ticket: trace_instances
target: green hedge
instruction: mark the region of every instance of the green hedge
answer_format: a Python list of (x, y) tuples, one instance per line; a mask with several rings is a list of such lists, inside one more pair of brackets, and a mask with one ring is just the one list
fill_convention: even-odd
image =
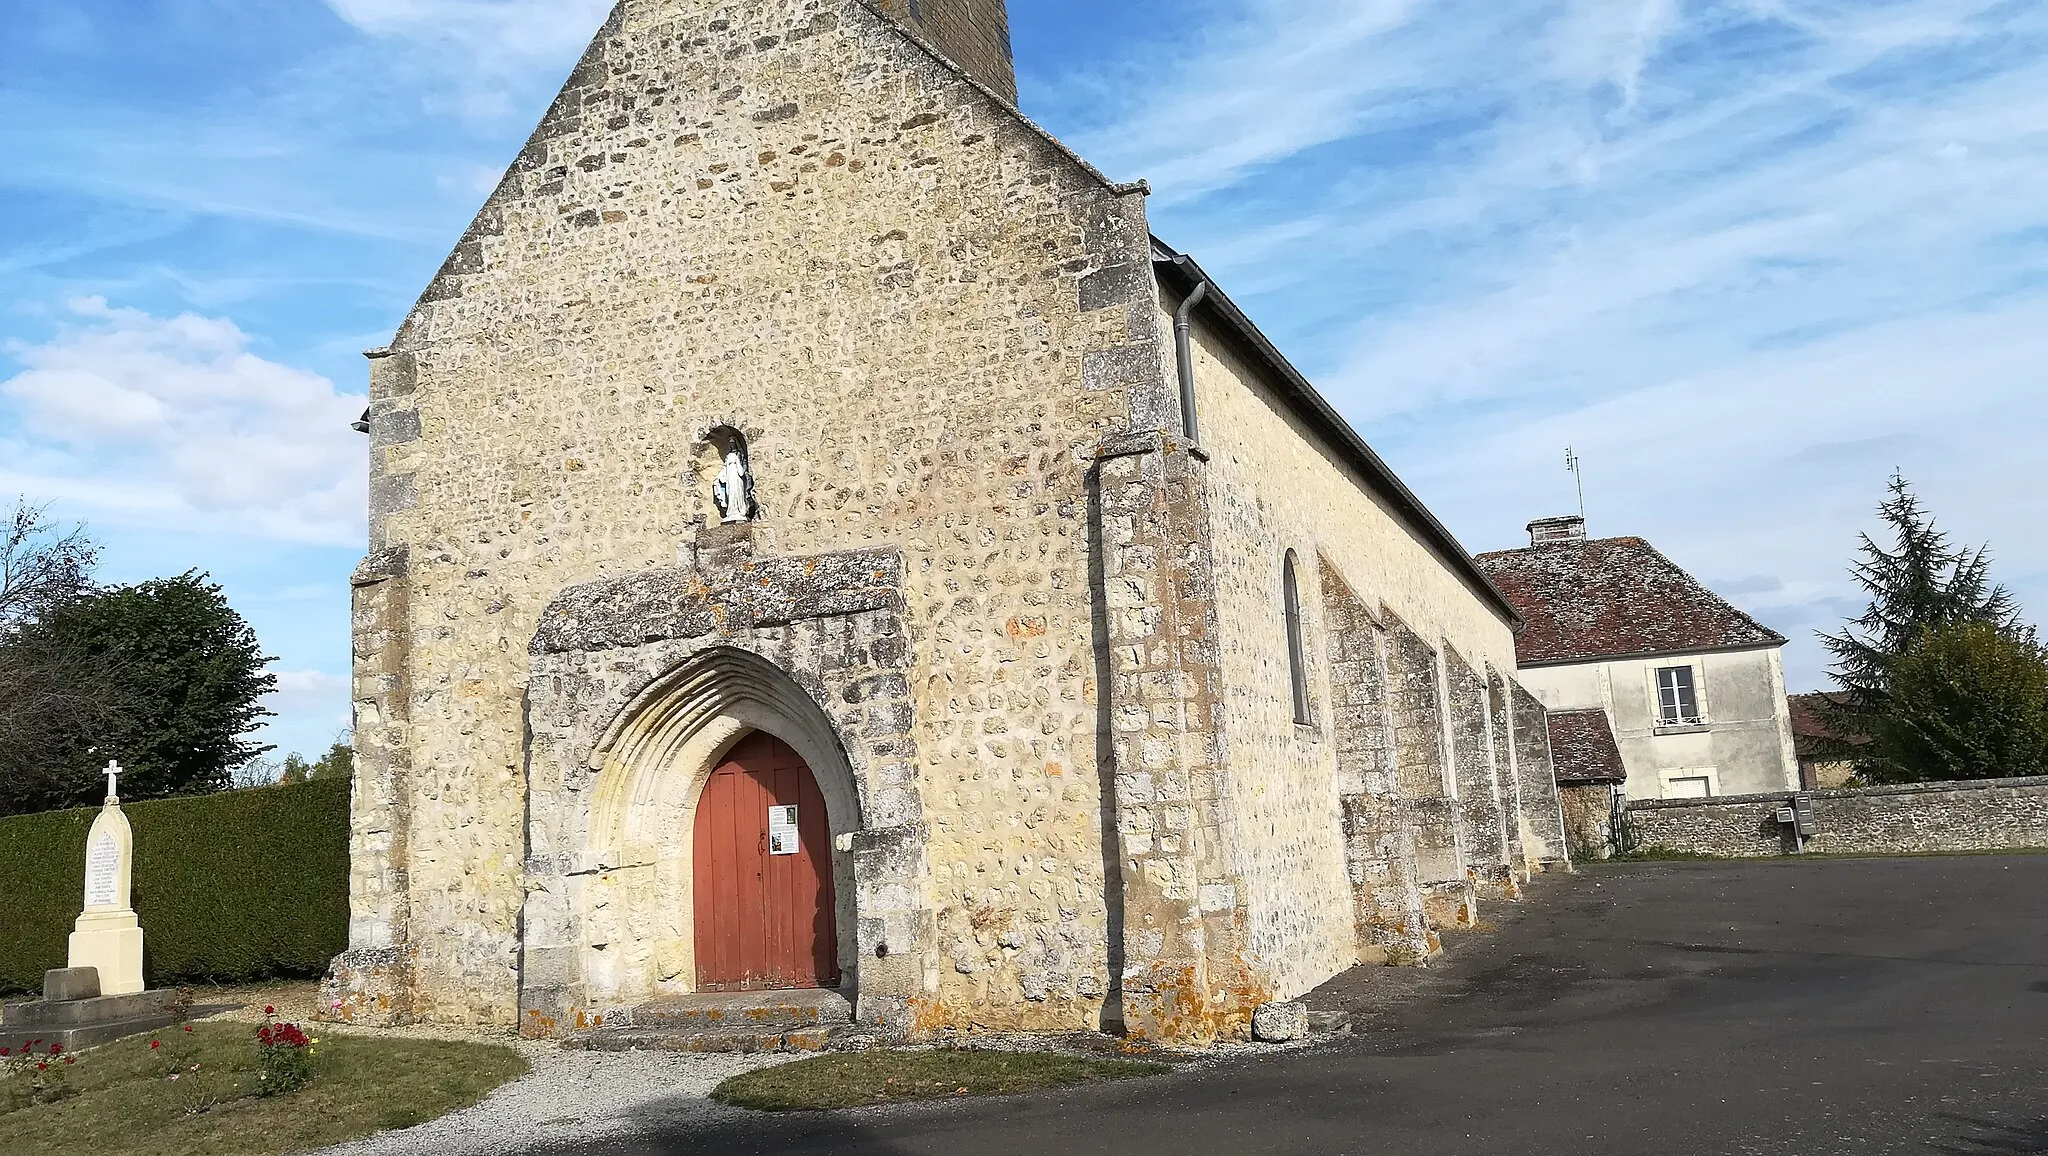
[[(274, 976), (318, 976), (347, 944), (349, 782), (339, 779), (124, 806), (135, 834), (134, 905), (145, 932), (145, 972), (152, 987), (187, 981), (235, 981)], [(0, 818), (0, 993), (40, 990), (44, 970), (65, 967), (68, 935), (81, 908), (86, 839), (96, 808)]]

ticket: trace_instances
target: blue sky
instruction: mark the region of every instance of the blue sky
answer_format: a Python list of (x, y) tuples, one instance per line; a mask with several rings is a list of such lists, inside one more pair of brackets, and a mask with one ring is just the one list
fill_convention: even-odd
[[(1517, 545), (1524, 521), (1575, 505), (1564, 446), (1582, 452), (1594, 533), (1640, 534), (1788, 636), (1793, 688), (1819, 685), (1823, 663), (1811, 636), (1857, 606), (1845, 567), (1890, 469), (1903, 468), (1959, 539), (1993, 543), (1998, 572), (2036, 615), (2048, 601), (2048, 499), (2040, 480), (2048, 407), (2048, 7), (2033, 0), (1125, 0), (1013, 0), (1023, 107), (1115, 178), (1151, 180), (1154, 228), (1207, 266), (1473, 550)], [(23, 494), (91, 527), (105, 543), (107, 581), (208, 569), (256, 625), (284, 680), (271, 741), (312, 753), (347, 725), (347, 574), (362, 550), (362, 443), (346, 426), (362, 405), (362, 349), (383, 344), (526, 135), (607, 7), (601, 0), (20, 0), (0, 37), (0, 392), (0, 495)]]

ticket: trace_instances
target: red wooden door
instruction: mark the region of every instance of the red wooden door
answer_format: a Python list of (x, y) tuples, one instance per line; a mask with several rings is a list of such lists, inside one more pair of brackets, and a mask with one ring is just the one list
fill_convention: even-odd
[[(839, 982), (829, 823), (814, 775), (790, 746), (758, 731), (739, 743), (710, 777), (697, 810), (694, 845), (695, 940), (699, 991), (726, 991), (829, 987)], [(795, 808), (795, 827), (786, 826), (790, 807)]]

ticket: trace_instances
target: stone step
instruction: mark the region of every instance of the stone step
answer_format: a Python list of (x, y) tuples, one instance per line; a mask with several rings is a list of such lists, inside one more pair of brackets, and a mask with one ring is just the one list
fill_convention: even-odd
[(700, 1053), (779, 1053), (824, 1051), (831, 1043), (832, 1028), (811, 1027), (782, 1030), (755, 1031), (738, 1028), (656, 1029), (606, 1028), (588, 1032), (581, 1042), (585, 1048), (595, 1051), (654, 1051)]
[(819, 1051), (827, 1047), (834, 1035), (852, 1030), (852, 1005), (835, 990), (810, 989), (728, 993), (703, 993), (654, 1000), (607, 1016), (604, 1026), (585, 1034), (579, 1042), (590, 1050), (613, 1051), (637, 1050), (735, 1053)]
[(630, 1008), (622, 1024), (607, 1020), (608, 1026), (666, 1031), (726, 1030), (760, 1034), (789, 1030), (833, 1027), (852, 1023), (852, 1005), (838, 992), (829, 988), (731, 993), (701, 993), (652, 1001)]

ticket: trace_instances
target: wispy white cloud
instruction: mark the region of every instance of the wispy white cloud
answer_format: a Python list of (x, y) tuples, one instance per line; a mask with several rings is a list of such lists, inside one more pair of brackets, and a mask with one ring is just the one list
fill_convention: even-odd
[(314, 669), (276, 671), (277, 689), (263, 702), (277, 717), (273, 725), (262, 729), (256, 741), (279, 747), (279, 755), (298, 753), (314, 759), (325, 753), (326, 745), (345, 735), (352, 723), (351, 684), (348, 677)]
[(611, 0), (327, 0), (338, 15), (369, 34), (461, 47), (509, 59), (502, 63), (514, 64), (579, 52), (613, 6)]
[[(1154, 226), (1201, 257), (1361, 427), (1476, 548), (1513, 544), (1522, 521), (1573, 502), (1560, 462), (1568, 441), (1590, 454), (1596, 530), (1643, 533), (1795, 634), (1823, 622), (1854, 596), (1843, 570), (1887, 470), (1903, 466), (1966, 540), (1990, 539), (2035, 607), (2048, 606), (2048, 552), (2027, 532), (2048, 510), (2018, 479), (2048, 431), (2041, 370), (2048, 337), (2048, 151), (2048, 8), (1999, 0), (1543, 0), (1536, 3), (1326, 4), (1262, 0), (1173, 64), (1051, 122), (1081, 133), (1110, 172), (1154, 179)], [(1818, 652), (1802, 640), (1793, 654), (1796, 679), (1819, 678)]]
[(263, 358), (250, 351), (250, 339), (231, 321), (188, 314), (164, 319), (88, 297), (70, 302), (68, 322), (45, 344), (14, 344), (7, 352), (26, 368), (0, 383), (0, 398), (11, 419), (0, 491), (31, 493), (72, 502), (101, 518), (161, 528), (169, 526), (294, 542), (347, 545), (361, 542), (365, 498), (361, 439), (347, 427), (364, 402), (323, 378)]

